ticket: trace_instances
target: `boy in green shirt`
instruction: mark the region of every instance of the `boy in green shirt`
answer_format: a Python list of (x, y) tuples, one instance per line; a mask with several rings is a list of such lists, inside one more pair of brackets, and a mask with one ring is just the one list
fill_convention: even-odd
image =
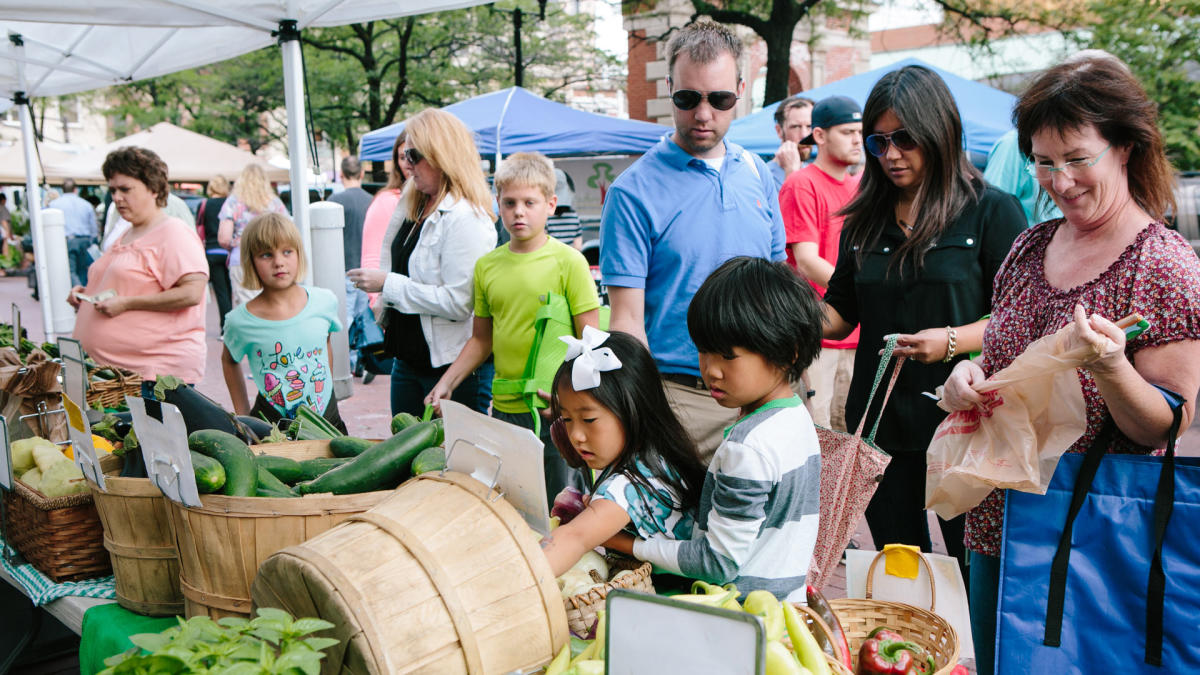
[[(517, 153), (504, 160), (494, 178), (502, 221), (512, 240), (478, 259), (474, 272), (474, 312), (472, 336), (425, 400), (429, 405), (450, 397), (455, 388), (493, 353), (497, 380), (522, 378), (535, 334), (535, 319), (545, 293), (564, 295), (570, 306), (577, 338), (585, 325), (598, 326), (600, 301), (585, 258), (579, 251), (548, 236), (545, 230), (547, 219), (554, 214), (557, 201), (555, 194), (556, 179), (552, 162), (540, 153)], [(568, 467), (549, 438), (549, 424), (542, 424), (547, 495), (550, 501), (568, 484)], [(494, 396), (492, 416), (532, 430), (534, 418), (518, 393)]]

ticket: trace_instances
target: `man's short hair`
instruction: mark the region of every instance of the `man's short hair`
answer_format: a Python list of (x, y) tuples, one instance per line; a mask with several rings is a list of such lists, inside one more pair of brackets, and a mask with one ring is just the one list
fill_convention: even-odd
[(341, 162), (341, 173), (343, 177), (353, 179), (361, 177), (363, 170), (361, 163), (357, 157), (351, 156), (345, 156)]
[(72, 178), (68, 178), (63, 181), (62, 185), (62, 189), (64, 193), (70, 193), (76, 191), (76, 183)]
[(673, 76), (674, 66), (679, 55), (685, 52), (693, 62), (704, 64), (713, 63), (723, 52), (731, 55), (738, 66), (738, 80), (741, 80), (739, 63), (742, 55), (743, 47), (741, 40), (725, 25), (707, 19), (694, 22), (675, 32), (670, 39), (667, 46), (669, 73)]
[(775, 110), (774, 117), (776, 125), (783, 127), (788, 114), (792, 109), (807, 108), (813, 107), (816, 104), (810, 99), (798, 96), (792, 96), (782, 101)]
[(6, 193), (0, 192), (0, 202), (5, 202), (7, 201), (7, 197)]
[(549, 159), (540, 153), (516, 153), (504, 159), (496, 173), (494, 179), (497, 195), (501, 195), (504, 190), (515, 187), (533, 187), (539, 189), (547, 200), (555, 196), (555, 192), (557, 180), (553, 164)]

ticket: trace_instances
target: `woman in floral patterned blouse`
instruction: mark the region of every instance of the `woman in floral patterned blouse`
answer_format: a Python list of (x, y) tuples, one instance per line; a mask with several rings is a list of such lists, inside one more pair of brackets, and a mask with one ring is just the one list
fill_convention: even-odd
[[(1113, 428), (1106, 441), (1108, 452), (1149, 454), (1165, 445), (1173, 414), (1158, 386), (1185, 397), (1182, 429), (1190, 424), (1200, 380), (1200, 261), (1184, 239), (1161, 224), (1173, 204), (1172, 176), (1158, 128), (1156, 107), (1124, 64), (1109, 55), (1071, 60), (1044, 72), (1021, 99), (1015, 112), (1021, 152), (1032, 159), (1031, 172), (1065, 217), (1037, 225), (1018, 238), (995, 279), (991, 320), (985, 330), (982, 362), (960, 361), (947, 380), (945, 400), (953, 410), (970, 409), (983, 401), (971, 387), (1007, 365), (1037, 339), (1070, 324), (1100, 355), (1078, 371), (1087, 408), (1087, 429), (1068, 451), (1084, 452), (1111, 421)], [(970, 583), (972, 625), (980, 674), (992, 671), (1004, 493), (996, 490), (967, 516), (966, 545), (971, 552)], [(1150, 321), (1150, 329), (1128, 342), (1114, 321), (1136, 311)], [(1110, 341), (1122, 349), (1103, 351)]]

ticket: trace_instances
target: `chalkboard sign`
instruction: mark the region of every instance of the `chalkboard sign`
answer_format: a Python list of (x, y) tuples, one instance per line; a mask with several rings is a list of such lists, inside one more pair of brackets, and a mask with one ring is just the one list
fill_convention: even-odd
[(617, 589), (608, 594), (606, 602), (606, 674), (611, 675), (690, 675), (698, 673), (719, 673), (723, 675), (762, 675), (765, 667), (765, 628), (760, 619), (748, 613), (710, 607), (676, 600), (666, 597)]

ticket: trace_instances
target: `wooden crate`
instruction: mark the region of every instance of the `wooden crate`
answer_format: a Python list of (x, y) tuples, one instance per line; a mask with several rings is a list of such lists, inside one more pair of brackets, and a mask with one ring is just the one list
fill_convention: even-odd
[(114, 475), (106, 475), (104, 492), (94, 483), (90, 483), (95, 506), (104, 529), (104, 547), (110, 555), (115, 580), (116, 600), (123, 607), (137, 613), (152, 616), (170, 616), (182, 614), (184, 610), (183, 597), (180, 590), (178, 553), (171, 529), (166, 497), (146, 478), (125, 478)]
[(252, 590), (255, 606), (283, 608), (298, 616), (317, 616), (336, 624), (327, 634), (340, 640), (322, 661), (322, 673), (437, 674), (502, 674), (546, 664), (569, 639), (567, 617), (557, 583), (532, 531), (513, 507), (481, 483), (463, 474), (450, 472), (444, 475), (422, 474), (403, 484), (384, 502), (300, 546), (285, 549), (263, 562)]
[[(216, 619), (227, 616), (251, 616), (250, 586), (262, 561), (279, 550), (302, 543), (353, 515), (364, 512), (391, 495), (392, 490), (349, 495), (307, 495), (301, 498), (236, 497), (221, 495), (201, 495), (202, 507), (192, 508), (173, 502), (168, 503), (171, 525), (181, 564), (180, 582), (187, 617), (203, 615)], [(254, 446), (252, 451), (300, 459), (330, 456), (328, 441), (298, 441)]]

